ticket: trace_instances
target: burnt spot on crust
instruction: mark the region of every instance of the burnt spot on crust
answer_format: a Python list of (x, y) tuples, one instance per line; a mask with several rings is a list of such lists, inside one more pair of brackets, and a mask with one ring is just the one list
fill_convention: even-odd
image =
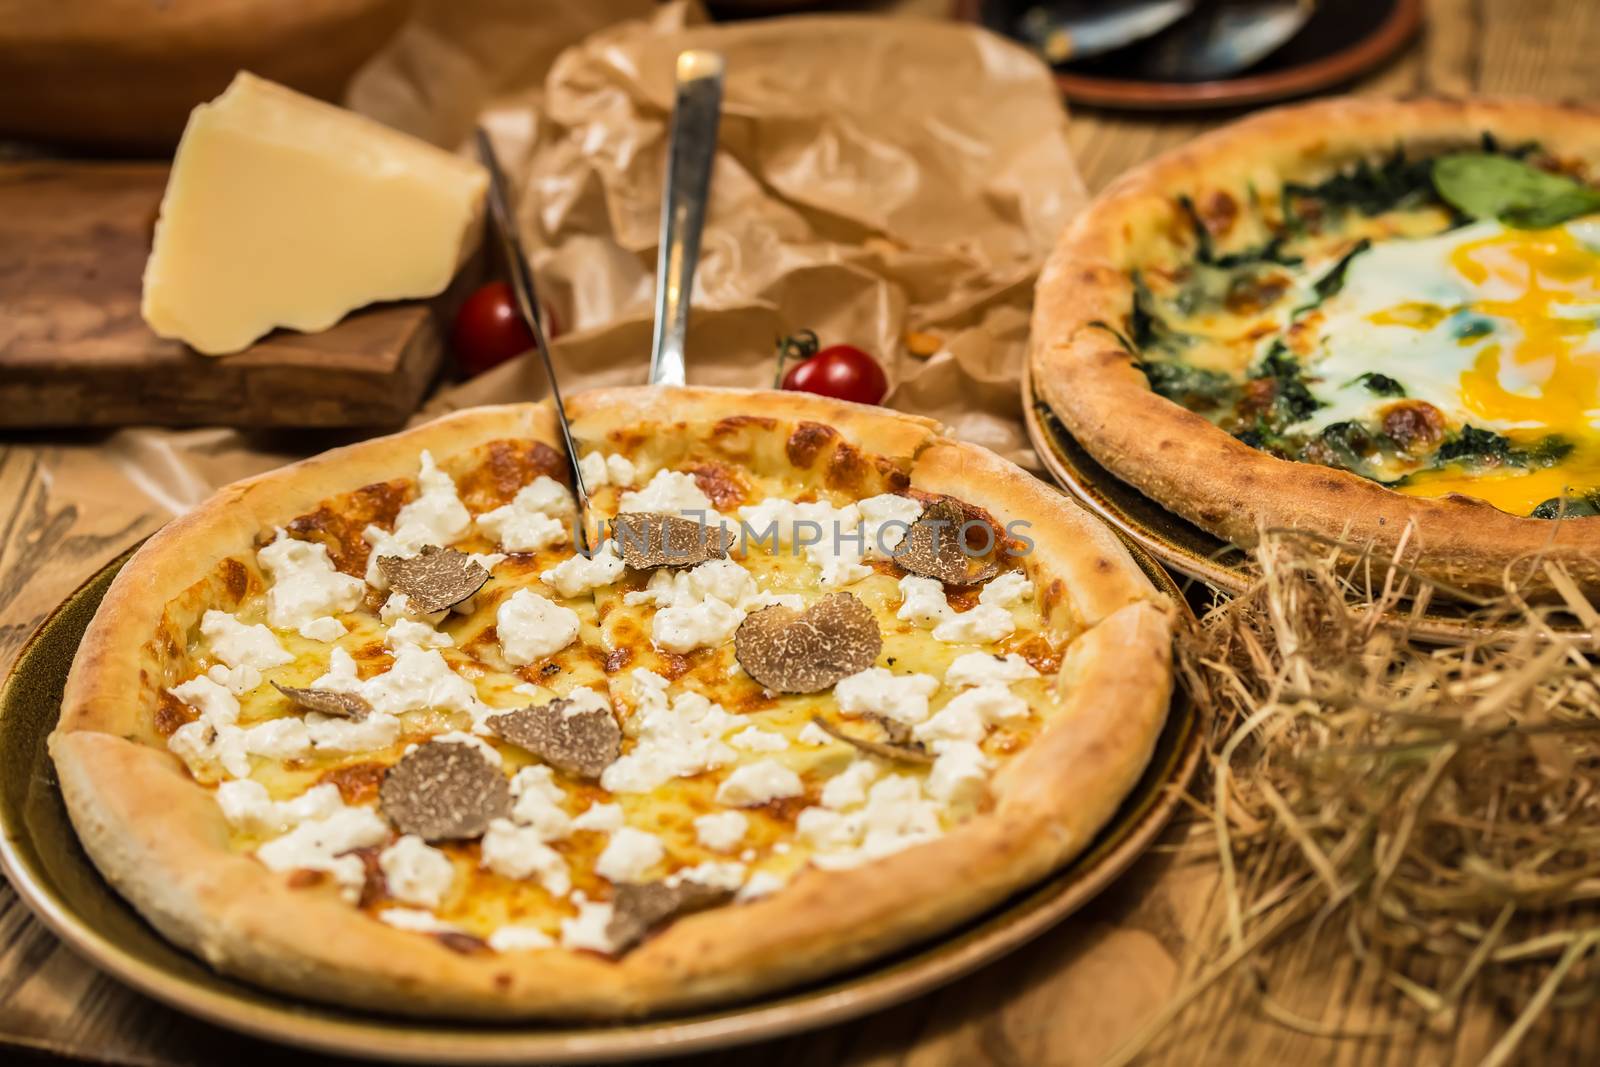
[(883, 484), (883, 492), (903, 492), (909, 488), (911, 481), (910, 474), (892, 459), (881, 456), (874, 456), (872, 462)]
[(616, 954), (623, 954), (642, 941), (651, 933), (678, 917), (715, 907), (728, 901), (733, 895), (731, 890), (684, 878), (640, 884), (626, 883), (617, 886), (613, 899), (613, 912), (605, 932)]
[(790, 463), (799, 468), (805, 469), (810, 467), (824, 448), (838, 436), (837, 431), (828, 425), (809, 421), (801, 421), (786, 440), (786, 453)]
[(1239, 202), (1225, 190), (1218, 189), (1202, 199), (1198, 206), (1198, 217), (1208, 231), (1215, 237), (1225, 237), (1233, 228), (1239, 216)]
[(1431, 451), (1443, 438), (1446, 427), (1444, 416), (1436, 407), (1422, 400), (1408, 399), (1389, 404), (1380, 411), (1382, 431), (1408, 453), (1419, 454)]
[(198, 712), (163, 688), (157, 692), (157, 701), (154, 716), (154, 728), (163, 737), (169, 737), (179, 728), (199, 719)]
[(956, 612), (965, 612), (976, 606), (981, 592), (981, 587), (974, 585), (965, 585), (961, 586), (947, 586), (945, 590), (946, 601)]
[(403, 478), (387, 482), (374, 483), (332, 499), (314, 511), (291, 520), (285, 529), (294, 537), (324, 545), (335, 567), (342, 572), (356, 576), (364, 576), (370, 548), (360, 534), (369, 525), (391, 528), (399, 511), (414, 490), (411, 482)]
[(766, 689), (788, 693), (812, 693), (827, 689), (845, 677), (870, 667), (882, 649), (882, 635), (870, 608), (853, 594), (839, 591), (820, 598), (801, 612), (777, 604), (749, 614), (735, 632), (735, 655), (741, 667)]
[(674, 681), (688, 673), (693, 665), (691, 661), (687, 656), (662, 650), (657, 653), (659, 661), (657, 665), (650, 669), (670, 681)]
[(509, 786), (505, 775), (473, 744), (431, 741), (412, 750), (388, 771), (379, 789), (380, 809), (402, 834), (413, 833), (427, 842), (474, 839), (482, 835), (492, 820), (508, 815), (511, 805)]
[(1062, 652), (1044, 634), (1034, 633), (1026, 636), (1017, 635), (1002, 645), (1002, 652), (1019, 654), (1026, 662), (1041, 674), (1047, 676), (1055, 674), (1059, 671), (1062, 660)]
[(379, 762), (366, 761), (329, 769), (318, 778), (316, 784), (331, 784), (335, 786), (346, 804), (355, 805), (369, 802), (377, 796), (387, 768)]
[(773, 417), (741, 414), (721, 418), (712, 426), (712, 436), (724, 436), (738, 432), (749, 427), (753, 427), (764, 430), (771, 430), (777, 425), (776, 421)]
[(458, 497), (476, 514), (510, 503), (520, 489), (544, 475), (566, 484), (570, 482), (568, 466), (561, 452), (540, 441), (507, 439), (488, 442), (474, 453), (476, 459), (456, 480)]
[(697, 486), (710, 500), (717, 509), (726, 511), (744, 502), (748, 496), (748, 489), (742, 477), (733, 468), (721, 463), (709, 462), (695, 467), (691, 472)]
[(1235, 280), (1228, 290), (1223, 302), (1229, 311), (1238, 315), (1253, 315), (1258, 314), (1275, 304), (1289, 289), (1292, 281), (1287, 273), (1273, 272), (1265, 274), (1243, 276)]
[(226, 557), (219, 563), (218, 574), (224, 588), (229, 603), (236, 604), (245, 598), (250, 588), (250, 573), (242, 562), (233, 557)]
[(860, 490), (864, 488), (872, 466), (859, 449), (847, 442), (841, 441), (830, 456), (825, 476), (825, 483), (833, 488), (845, 490)]

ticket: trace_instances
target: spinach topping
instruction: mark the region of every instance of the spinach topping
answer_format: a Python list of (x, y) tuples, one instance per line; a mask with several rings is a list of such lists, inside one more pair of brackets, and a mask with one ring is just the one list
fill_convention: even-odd
[(1353, 210), (1369, 217), (1402, 207), (1419, 206), (1435, 200), (1435, 190), (1431, 177), (1431, 162), (1426, 159), (1409, 160), (1401, 147), (1385, 160), (1377, 163), (1366, 160), (1317, 184), (1285, 183), (1284, 188), (1286, 206), (1292, 203), (1292, 197), (1316, 199), (1331, 207)]
[(1350, 263), (1358, 255), (1369, 249), (1373, 243), (1369, 238), (1362, 238), (1334, 264), (1335, 265), (1314, 284), (1314, 291), (1317, 299), (1311, 306), (1317, 306), (1342, 290)]
[(1509, 439), (1492, 431), (1482, 429), (1469, 424), (1464, 426), (1458, 435), (1444, 443), (1436, 453), (1436, 461), (1441, 464), (1457, 461), (1482, 465), (1501, 465), (1511, 461), (1512, 445)]
[(1474, 340), (1492, 334), (1495, 328), (1493, 323), (1485, 318), (1470, 316), (1463, 316), (1453, 330), (1453, 335), (1457, 341), (1465, 341)]
[(1516, 454), (1524, 465), (1535, 467), (1546, 467), (1555, 465), (1570, 455), (1574, 448), (1574, 444), (1556, 433), (1545, 437), (1529, 448), (1518, 451)]
[(1330, 424), (1324, 428), (1314, 445), (1308, 448), (1309, 453), (1324, 464), (1354, 470), (1361, 466), (1364, 459), (1379, 451), (1382, 444), (1382, 435), (1375, 435), (1359, 422), (1350, 419)]
[(1253, 375), (1253, 379), (1271, 378), (1275, 381), (1276, 388), (1268, 419), (1270, 425), (1275, 428), (1281, 428), (1303, 420), (1324, 405), (1312, 395), (1303, 378), (1303, 367), (1282, 341), (1274, 342)]
[(1519, 159), (1491, 153), (1456, 153), (1439, 156), (1432, 164), (1432, 182), (1443, 200), (1464, 214), (1477, 219), (1496, 219), (1510, 227), (1533, 229), (1551, 227), (1578, 216), (1600, 211), (1600, 190), (1559, 175), (1547, 173)]
[(1367, 390), (1375, 395), (1402, 398), (1406, 396), (1405, 388), (1395, 379), (1377, 372), (1366, 372), (1353, 379), (1351, 384), (1358, 383), (1364, 385)]
[(1537, 505), (1530, 514), (1530, 517), (1542, 519), (1589, 517), (1600, 515), (1600, 490), (1592, 490), (1576, 498), (1552, 498)]
[(1224, 373), (1167, 360), (1146, 360), (1134, 364), (1146, 375), (1152, 390), (1158, 394), (1193, 410), (1206, 410), (1216, 406), (1236, 390), (1231, 377)]
[(1552, 434), (1525, 448), (1517, 448), (1511, 440), (1503, 435), (1468, 424), (1454, 437), (1443, 444), (1435, 455), (1436, 464), (1441, 466), (1453, 462), (1481, 466), (1547, 467), (1557, 463), (1570, 454), (1574, 447), (1572, 443), (1559, 435)]

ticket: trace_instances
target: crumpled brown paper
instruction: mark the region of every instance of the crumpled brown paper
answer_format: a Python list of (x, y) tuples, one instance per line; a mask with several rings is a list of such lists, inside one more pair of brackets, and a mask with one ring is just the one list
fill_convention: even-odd
[[(961, 436), (1031, 465), (1018, 399), (1032, 280), (1052, 241), (1086, 197), (1066, 142), (1066, 117), (1044, 67), (1024, 50), (979, 30), (950, 23), (842, 16), (784, 18), (727, 25), (693, 25), (693, 10), (677, 3), (644, 20), (600, 31), (559, 55), (540, 91), (496, 103), (481, 116), (521, 193), (518, 214), (543, 299), (567, 331), (552, 346), (563, 389), (644, 382), (647, 369), (662, 177), (665, 168), (675, 55), (687, 48), (714, 48), (728, 60), (724, 115), (688, 340), (689, 380), (707, 385), (766, 386), (774, 380), (774, 340), (802, 328), (814, 329), (825, 343), (852, 343), (876, 355), (890, 374), (890, 406), (939, 418)], [(442, 394), (427, 408), (430, 413), (483, 402), (543, 395), (543, 373), (530, 358)], [(907, 350), (907, 331), (934, 335), (939, 351), (924, 360)], [(435, 117), (417, 113), (408, 120), (419, 133), (438, 129)], [(367, 93), (383, 79), (375, 68), (362, 79)], [(404, 69), (391, 65), (387, 74), (403, 83)]]
[[(1032, 465), (1017, 399), (1033, 274), (1055, 235), (1086, 198), (1064, 137), (1066, 118), (1043, 67), (1022, 50), (971, 27), (910, 19), (827, 16), (704, 25), (697, 9), (681, 3), (659, 8), (645, 0), (424, 0), (415, 19), (352, 83), (349, 104), (398, 127), (464, 151), (475, 120), (485, 124), (513, 178), (542, 296), (565, 327), (554, 348), (564, 390), (646, 380), (655, 255), (674, 58), (683, 47), (714, 47), (729, 60), (724, 120), (687, 348), (691, 382), (762, 387), (772, 382), (775, 337), (809, 326), (827, 343), (852, 342), (880, 356), (894, 384), (889, 404), (938, 418), (963, 437)], [(138, 428), (53, 450), (64, 478), (54, 494), (88, 499), (133, 491), (157, 513), (186, 511), (220, 485), (361, 435), (247, 434), (221, 429), (170, 431)], [(530, 356), (435, 394), (419, 418), (472, 404), (543, 397), (544, 377)], [(908, 329), (938, 335), (938, 354), (919, 360), (904, 346)]]

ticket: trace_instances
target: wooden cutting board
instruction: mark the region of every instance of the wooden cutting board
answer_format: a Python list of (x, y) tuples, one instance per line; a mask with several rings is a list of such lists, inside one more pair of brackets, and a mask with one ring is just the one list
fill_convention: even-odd
[(203, 357), (182, 344), (155, 337), (139, 316), (141, 277), (167, 172), (165, 164), (40, 161), (0, 164), (0, 428), (98, 426), (131, 424), (330, 427), (397, 425), (413, 412), (444, 361), (447, 313), (481, 276), (481, 256), (461, 272), (451, 290), (430, 302), (401, 302), (364, 308), (319, 335), (278, 330), (245, 352), (223, 357)]

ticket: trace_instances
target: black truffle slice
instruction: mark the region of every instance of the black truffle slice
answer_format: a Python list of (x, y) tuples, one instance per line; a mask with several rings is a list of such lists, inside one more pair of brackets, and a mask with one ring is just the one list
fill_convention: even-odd
[(387, 771), (380, 788), (380, 809), (402, 834), (412, 833), (429, 842), (472, 839), (481, 836), (493, 819), (507, 816), (511, 807), (509, 784), (504, 774), (473, 744), (432, 741), (418, 746)]
[(909, 740), (909, 731), (901, 724), (895, 723), (895, 729), (890, 729), (891, 720), (875, 717), (884, 728), (889, 740), (885, 742), (878, 742), (852, 736), (819, 717), (813, 717), (813, 722), (827, 734), (864, 752), (882, 759), (931, 765), (935, 759), (919, 744)]
[(606, 931), (614, 952), (620, 955), (635, 946), (652, 932), (675, 918), (721, 905), (733, 897), (730, 889), (707, 885), (690, 879), (637, 884), (624, 883), (617, 885), (613, 899), (613, 912)]
[(749, 614), (735, 632), (735, 655), (740, 666), (766, 689), (786, 693), (811, 693), (828, 689), (843, 678), (872, 666), (882, 648), (882, 637), (872, 611), (850, 592), (836, 592), (823, 597), (800, 612), (777, 604)]
[(391, 589), (406, 595), (415, 611), (426, 614), (445, 610), (473, 596), (490, 578), (489, 572), (468, 555), (451, 548), (424, 546), (418, 555), (409, 557), (381, 556), (378, 560), (378, 567)]
[(647, 570), (662, 567), (678, 568), (692, 566), (725, 556), (733, 538), (732, 532), (719, 525), (709, 525), (678, 516), (656, 513), (621, 513), (612, 520), (612, 534), (619, 547), (626, 565), (634, 569)]
[(314, 712), (333, 717), (361, 720), (368, 716), (372, 710), (370, 703), (358, 694), (328, 689), (288, 687), (273, 681), (274, 687), (296, 707), (304, 711)]
[(532, 753), (557, 769), (581, 778), (595, 779), (620, 756), (621, 730), (615, 718), (605, 707), (578, 708), (573, 701), (563, 698), (541, 706), (531, 706), (488, 718), (488, 726), (497, 736)]
[(950, 585), (969, 585), (985, 582), (998, 575), (999, 567), (992, 563), (985, 563), (969, 554), (962, 528), (968, 520), (966, 512), (959, 502), (949, 498), (942, 498), (929, 504), (893, 552), (893, 558), (903, 569), (913, 574), (937, 579)]

